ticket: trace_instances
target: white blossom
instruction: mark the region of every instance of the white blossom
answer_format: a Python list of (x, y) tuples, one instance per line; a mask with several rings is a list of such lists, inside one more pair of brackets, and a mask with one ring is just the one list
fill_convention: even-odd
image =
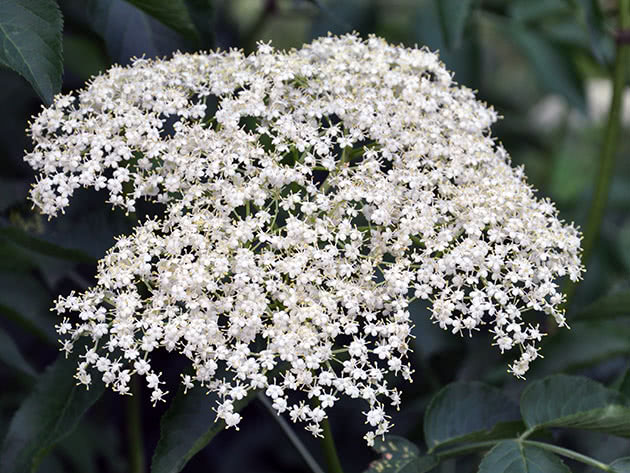
[[(217, 417), (234, 427), (242, 420), (233, 403), (260, 388), (273, 400), (273, 408), (320, 436), (319, 424), (342, 395), (365, 400), (368, 443), (391, 427), (385, 407), (400, 405), (400, 391), (388, 382), (390, 373), (412, 381), (408, 358), (412, 321), (407, 307), (413, 298), (430, 301), (433, 322), (457, 335), (467, 335), (487, 324), (500, 351), (520, 350), (520, 356), (509, 369), (522, 377), (538, 355), (541, 330), (523, 317), (528, 310), (542, 311), (566, 326), (556, 279), (565, 275), (575, 281), (581, 275), (579, 231), (561, 222), (551, 201), (536, 198), (521, 169), (512, 167), (506, 151), (491, 138), (489, 128), (498, 116), (492, 108), (476, 100), (472, 90), (457, 85), (433, 52), (389, 45), (380, 38), (322, 37), (301, 49), (282, 53), (263, 43), (250, 57), (234, 50), (207, 54), (177, 54), (170, 60), (138, 60), (130, 67), (113, 67), (78, 94), (61, 96), (30, 125), (35, 146), (25, 159), (40, 174), (30, 196), (48, 216), (62, 212), (79, 186), (107, 190), (110, 204), (133, 212), (139, 198), (166, 204), (164, 217), (144, 221), (132, 235), (122, 237), (99, 263), (96, 287), (60, 299), (54, 309), (65, 318), (57, 327), (67, 353), (78, 339), (91, 338), (91, 345), (76, 373), (80, 383), (91, 384), (89, 370), (118, 392), (127, 393), (131, 375), (145, 376), (154, 402), (163, 399), (162, 382), (150, 361), (155, 350), (176, 351), (190, 360), (190, 370), (181, 377), (186, 390), (198, 385), (218, 394)], [(319, 400), (318, 408), (296, 398), (295, 391)], [(212, 100), (219, 104), (213, 116), (208, 109)]]

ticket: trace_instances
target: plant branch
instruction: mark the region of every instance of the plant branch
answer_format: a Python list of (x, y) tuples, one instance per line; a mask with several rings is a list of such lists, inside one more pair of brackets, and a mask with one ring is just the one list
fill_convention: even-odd
[(131, 394), (127, 400), (127, 428), (128, 450), (130, 469), (130, 473), (145, 473), (146, 469), (144, 454), (144, 445), (141, 420), (141, 402), (140, 404), (141, 395), (140, 391), (141, 387), (138, 377), (134, 376), (131, 380)]
[(553, 445), (541, 442), (527, 440), (523, 440), (522, 444), (532, 446), (552, 452), (557, 454), (597, 468), (606, 471), (612, 472), (614, 470), (608, 465), (592, 458), (574, 451)]
[(343, 471), (336, 449), (328, 418), (326, 418), (322, 421), (321, 425), (323, 429), (323, 436), (321, 439), (321, 443), (323, 451), (327, 464), (329, 473), (343, 473)]
[[(524, 440), (520, 437), (515, 440), (523, 445), (527, 445), (548, 451), (599, 469), (605, 471), (610, 472), (614, 471), (610, 466), (585, 455), (579, 453), (565, 448), (537, 441)], [(441, 460), (474, 452), (480, 450), (487, 450), (493, 447), (497, 444), (508, 439), (499, 439), (494, 440), (471, 443), (460, 447), (456, 447), (436, 453)]]
[(259, 393), (257, 396), (259, 400), (267, 410), (271, 413), (273, 418), (277, 421), (280, 427), (307, 464), (313, 473), (324, 473), (324, 472), (293, 430), (286, 420), (275, 411), (268, 399), (263, 393)]

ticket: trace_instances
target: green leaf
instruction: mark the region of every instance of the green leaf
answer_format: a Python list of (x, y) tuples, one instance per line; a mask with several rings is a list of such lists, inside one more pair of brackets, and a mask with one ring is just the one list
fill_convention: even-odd
[(494, 19), (494, 23), (501, 33), (507, 37), (523, 54), (528, 60), (534, 70), (534, 76), (539, 82), (540, 87), (550, 92), (556, 93), (566, 98), (569, 104), (581, 110), (585, 110), (585, 101), (581, 83), (573, 65), (566, 51), (549, 40), (540, 33), (530, 29), (515, 21), (505, 22), (499, 19)]
[(184, 0), (125, 0), (174, 30), (187, 36), (195, 38), (199, 36), (190, 16), (188, 8)]
[(570, 473), (569, 468), (555, 455), (540, 448), (529, 445), (523, 445), (515, 440), (507, 440), (499, 443), (486, 454), (479, 465), (478, 473)]
[(527, 428), (536, 429), (554, 427), (563, 427), (599, 431), (622, 437), (630, 437), (630, 400), (618, 391), (607, 388), (601, 384), (588, 378), (575, 376), (561, 375), (555, 375), (535, 382), (525, 389), (521, 398), (521, 412)]
[(439, 459), (433, 455), (429, 455), (421, 456), (417, 446), (403, 437), (388, 435), (384, 440), (379, 437), (375, 439), (374, 448), (377, 452), (381, 454), (381, 458), (372, 462), (364, 473), (426, 473), (436, 467), (439, 463)]
[[(471, 382), (467, 383), (457, 382), (448, 385), (438, 392), (431, 401), (426, 412), (424, 422), (424, 432), (427, 445), (430, 450), (455, 442), (490, 440), (494, 438), (502, 438), (506, 432), (513, 433), (514, 422), (520, 419), (518, 407), (499, 390), (493, 387), (477, 382)], [(517, 422), (518, 426), (523, 426)]]
[(32, 86), (45, 103), (50, 104), (54, 95), (60, 91), (63, 69), (61, 36), (63, 25), (62, 15), (57, 4), (54, 0), (3, 0), (0, 4), (0, 63), (14, 70), (23, 76)]
[(630, 473), (630, 457), (623, 457), (625, 458), (620, 458), (612, 462), (610, 466), (612, 469), (613, 473)]
[(22, 372), (29, 376), (35, 376), (36, 372), (24, 358), (13, 340), (4, 330), (0, 329), (0, 361), (5, 363), (5, 364)]
[[(213, 393), (207, 394), (205, 389), (197, 387), (185, 394), (180, 390), (161, 419), (161, 434), (152, 459), (151, 473), (176, 473), (181, 471), (189, 460), (202, 449), (219, 433), (225, 428), (225, 423), (221, 421), (216, 422), (211, 408), (215, 407), (218, 396)], [(255, 398), (256, 393), (252, 391), (243, 399), (234, 403), (235, 412), (240, 411)]]
[(46, 370), (37, 383), (33, 391), (23, 402), (12, 419), (0, 453), (0, 470), (4, 473), (17, 473), (34, 472), (50, 448), (73, 431), (81, 418), (103, 393), (104, 385), (99, 382), (94, 382), (88, 391), (84, 386), (78, 386), (74, 377), (78, 357), (74, 356), (67, 359), (61, 357)]
[(449, 49), (457, 49), (461, 44), (463, 34), (467, 20), (471, 12), (472, 0), (436, 0), (436, 4), (442, 29), (443, 36), (446, 44)]
[(611, 318), (623, 315), (630, 315), (630, 290), (625, 290), (604, 296), (596, 300), (592, 303), (572, 316), (574, 320)]

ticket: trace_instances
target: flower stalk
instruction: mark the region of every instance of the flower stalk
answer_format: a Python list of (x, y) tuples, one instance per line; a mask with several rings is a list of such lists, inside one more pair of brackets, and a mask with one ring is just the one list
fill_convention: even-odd
[(321, 444), (328, 468), (329, 473), (343, 473), (343, 471), (337, 452), (332, 432), (328, 418), (325, 418), (321, 424), (323, 431), (323, 437), (321, 437)]
[(135, 377), (130, 381), (132, 395), (127, 397), (127, 428), (128, 450), (130, 469), (130, 473), (145, 473), (146, 469), (144, 454), (144, 443), (142, 431), (141, 412), (141, 387), (139, 378)]

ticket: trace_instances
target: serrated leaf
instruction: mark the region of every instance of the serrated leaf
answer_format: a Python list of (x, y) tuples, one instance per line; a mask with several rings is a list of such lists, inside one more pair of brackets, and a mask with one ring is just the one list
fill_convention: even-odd
[(127, 1), (174, 30), (191, 37), (198, 37), (197, 31), (190, 16), (187, 6), (184, 0), (125, 0)]
[(560, 458), (553, 454), (535, 446), (528, 445), (524, 445), (515, 440), (506, 440), (501, 442), (491, 449), (484, 457), (479, 466), (478, 473), (570, 473), (569, 468), (564, 464)]
[(382, 455), (381, 458), (372, 462), (364, 473), (426, 473), (436, 467), (439, 463), (439, 459), (433, 455), (421, 455), (417, 446), (403, 437), (388, 435), (383, 439), (379, 437), (375, 439), (373, 448)]
[(0, 63), (14, 70), (24, 77), (33, 87), (45, 103), (50, 104), (54, 95), (60, 91), (63, 71), (62, 50), (61, 36), (63, 24), (61, 13), (57, 4), (54, 0), (3, 0), (0, 4)]
[(596, 300), (583, 309), (574, 314), (572, 318), (576, 320), (591, 319), (595, 318), (599, 319), (616, 317), (622, 315), (630, 315), (630, 290), (625, 290), (604, 296)]
[(425, 440), (430, 451), (438, 447), (457, 442), (488, 440), (492, 438), (501, 438), (507, 426), (502, 424), (520, 420), (518, 407), (499, 390), (493, 387), (477, 382), (471, 382), (467, 383), (457, 382), (448, 385), (438, 392), (431, 401), (425, 414), (424, 425)]
[(523, 393), (521, 399), (521, 412), (527, 428), (536, 429), (554, 427), (563, 427), (599, 431), (622, 437), (630, 437), (630, 400), (618, 391), (607, 388), (601, 384), (588, 378), (575, 376), (561, 375), (555, 375), (532, 383)]
[(84, 386), (77, 386), (75, 376), (77, 357), (73, 356), (68, 359), (61, 357), (54, 363), (48, 367), (35, 386), (33, 391), (20, 406), (12, 419), (0, 452), (0, 470), (4, 473), (22, 473), (34, 471), (52, 446), (72, 432), (84, 414), (102, 394), (104, 387), (101, 382), (94, 382), (88, 391)]
[(0, 361), (13, 368), (16, 369), (29, 376), (35, 376), (36, 372), (24, 358), (13, 340), (5, 331), (0, 328)]
[[(221, 421), (215, 422), (215, 416), (212, 410), (216, 405), (218, 398), (215, 393), (207, 394), (205, 389), (197, 387), (185, 394), (180, 390), (161, 419), (161, 434), (152, 459), (151, 473), (176, 473), (181, 471), (189, 460), (202, 449), (219, 433), (225, 428), (225, 423)], [(234, 412), (240, 411), (255, 398), (256, 394), (253, 390), (242, 400), (234, 402)]]
[(443, 35), (446, 44), (449, 49), (456, 49), (461, 45), (463, 33), (466, 25), (467, 20), (471, 12), (472, 0), (435, 0), (437, 8)]
[(610, 465), (613, 473), (630, 473), (630, 457), (624, 457), (613, 461)]

